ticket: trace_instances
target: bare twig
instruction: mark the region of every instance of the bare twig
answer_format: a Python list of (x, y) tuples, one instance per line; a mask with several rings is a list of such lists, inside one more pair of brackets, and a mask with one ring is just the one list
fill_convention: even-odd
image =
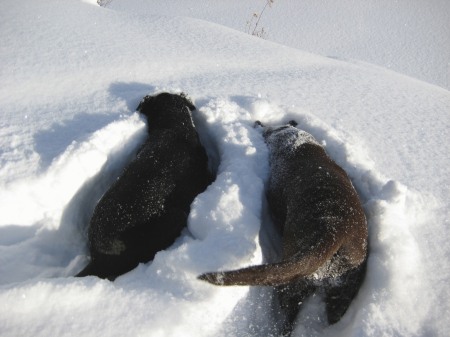
[[(266, 32), (264, 28), (259, 29), (258, 31), (258, 26), (260, 22), (261, 18), (265, 11), (267, 7), (271, 7), (274, 2), (274, 0), (267, 0), (260, 14), (256, 12), (254, 12), (250, 20), (247, 21), (247, 33), (250, 34), (250, 31), (253, 26), (253, 29), (251, 33), (251, 35), (257, 36), (263, 38), (266, 34)], [(253, 21), (256, 19), (254, 26), (253, 25)]]
[(253, 30), (252, 35), (256, 35), (255, 33), (258, 26), (260, 20), (263, 14), (267, 7), (267, 6), (271, 7), (274, 1), (275, 0), (267, 0), (267, 1), (263, 9), (258, 17)]

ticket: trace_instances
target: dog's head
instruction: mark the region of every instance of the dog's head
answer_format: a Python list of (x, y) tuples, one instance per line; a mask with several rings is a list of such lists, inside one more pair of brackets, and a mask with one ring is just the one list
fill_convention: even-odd
[(262, 123), (259, 120), (254, 123), (255, 128), (259, 127), (263, 129), (263, 135), (265, 139), (269, 138), (272, 134), (279, 132), (286, 129), (294, 129), (298, 124), (296, 121), (292, 120), (285, 124), (273, 127), (271, 126), (267, 126)]
[(305, 131), (301, 130), (296, 127), (298, 124), (296, 121), (292, 120), (286, 124), (275, 126), (265, 126), (259, 121), (255, 121), (255, 127), (262, 127), (262, 134), (266, 143), (273, 154), (280, 153), (288, 153), (293, 150), (306, 143), (320, 146), (313, 136)]
[(149, 95), (144, 97), (137, 108), (138, 111), (147, 117), (148, 127), (152, 129), (167, 128), (172, 128), (178, 125), (185, 125), (185, 123), (192, 123), (191, 111), (195, 110), (195, 106), (193, 104), (184, 93), (179, 94), (161, 93), (153, 96)]

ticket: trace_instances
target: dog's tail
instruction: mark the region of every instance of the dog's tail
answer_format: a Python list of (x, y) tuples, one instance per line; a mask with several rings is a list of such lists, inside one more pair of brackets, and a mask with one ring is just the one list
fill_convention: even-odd
[(275, 286), (289, 283), (293, 281), (307, 276), (312, 274), (332, 256), (335, 252), (329, 252), (332, 254), (310, 254), (301, 258), (294, 259), (283, 261), (278, 263), (253, 266), (236, 270), (220, 272), (211, 272), (200, 275), (198, 279), (203, 280), (216, 285), (223, 285), (227, 286), (232, 285), (270, 286)]
[(226, 286), (233, 285), (264, 285), (273, 286), (287, 283), (300, 276), (296, 262), (287, 261), (278, 263), (253, 266), (236, 270), (220, 272), (213, 272), (205, 273), (199, 276), (198, 279), (203, 280), (215, 285), (222, 285)]
[(331, 237), (327, 237), (314, 247), (311, 247), (310, 251), (299, 254), (279, 263), (259, 265), (230, 271), (204, 273), (197, 278), (216, 285), (233, 285), (274, 286), (283, 285), (310, 275), (315, 272), (328, 261), (340, 250), (342, 254), (349, 257), (348, 262), (348, 268), (351, 269), (361, 265), (363, 258), (354, 259), (350, 258), (352, 251), (357, 249), (343, 246), (343, 240), (336, 240)]

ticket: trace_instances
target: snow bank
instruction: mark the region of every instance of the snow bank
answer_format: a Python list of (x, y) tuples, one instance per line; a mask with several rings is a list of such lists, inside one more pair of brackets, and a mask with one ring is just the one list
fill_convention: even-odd
[[(343, 0), (338, 2), (331, 0), (316, 1), (312, 0), (284, 0), (274, 2), (272, 6), (267, 8), (262, 15), (257, 30), (264, 28), (264, 37), (268, 40), (317, 54), (336, 58), (369, 62), (445, 88), (450, 90), (450, 67), (448, 61), (450, 50), (449, 38), (450, 34), (450, 3), (445, 0), (412, 1), (408, 0), (378, 0), (369, 2), (358, 0)], [(107, 1), (107, 8), (134, 13), (150, 13), (168, 16), (186, 16), (214, 22), (243, 32), (252, 31), (257, 20), (251, 17), (255, 13), (260, 15), (267, 0), (252, 1), (230, 0), (224, 2), (206, 3), (193, 0), (165, 0), (161, 1), (125, 0)]]
[[(252, 125), (256, 119), (275, 124), (278, 119), (294, 117), (302, 128), (314, 135), (349, 174), (362, 197), (369, 221), (370, 233), (370, 253), (367, 277), (359, 295), (342, 321), (332, 327), (326, 327), (320, 302), (307, 307), (300, 318), (296, 334), (349, 336), (393, 334), (410, 335), (420, 334), (428, 308), (425, 303), (418, 307), (420, 297), (411, 295), (425, 292), (426, 280), (416, 272), (423, 269), (421, 255), (410, 229), (424, 211), (416, 209), (421, 203), (400, 183), (387, 179), (366, 165), (366, 156), (356, 145), (345, 143), (335, 135), (335, 131), (310, 114), (296, 111), (284, 111), (278, 106), (256, 98), (248, 110), (232, 99), (217, 98), (205, 101), (195, 116), (197, 126), (210, 156), (217, 178), (193, 203), (188, 228), (173, 247), (157, 254), (153, 262), (140, 266), (112, 283), (92, 277), (82, 279), (66, 278), (77, 272), (86, 263), (85, 238), (86, 222), (97, 198), (117, 174), (117, 167), (121, 167), (142, 139), (143, 122), (135, 114), (106, 126), (81, 144), (72, 144), (49, 168), (45, 176), (28, 183), (28, 193), (23, 185), (9, 188), (4, 199), (11, 202), (9, 217), (19, 219), (25, 223), (36, 223), (34, 231), (29, 231), (2, 247), (2, 283), (0, 320), (4, 335), (103, 335), (144, 334), (152, 336), (207, 336), (273, 333), (275, 324), (269, 319), (273, 299), (269, 289), (249, 291), (248, 287), (215, 287), (197, 280), (196, 276), (205, 271), (235, 268), (263, 262), (263, 250), (267, 260), (276, 257), (276, 243), (272, 237), (265, 243), (260, 236), (260, 224), (270, 225), (265, 207), (264, 185), (268, 174), (267, 151), (261, 135)], [(23, 196), (30, 198), (22, 201), (40, 211), (21, 214), (14, 206), (14, 200)], [(266, 305), (257, 319), (237, 309), (247, 301), (247, 306)], [(53, 199), (46, 199), (49, 190), (54, 191)], [(385, 315), (396, 311), (403, 307), (401, 314)], [(244, 325), (242, 315), (250, 320)], [(116, 139), (114, 144), (104, 139)], [(309, 315), (320, 319), (305, 319)], [(58, 188), (66, 195), (57, 194)], [(28, 322), (22, 325), (24, 315)], [(409, 321), (413, 315), (415, 325)]]
[[(1, 263), (0, 284), (19, 281), (32, 277), (54, 276), (57, 269), (68, 262), (75, 246), (86, 240), (84, 233), (85, 229), (96, 203), (110, 185), (133, 154), (145, 135), (144, 124), (137, 114), (112, 123), (102, 129), (95, 132), (86, 141), (79, 143), (75, 141), (58, 157), (52, 163), (46, 172), (5, 186), (0, 192), (0, 203), (2, 207), (2, 246)], [(13, 261), (17, 260), (22, 262), (18, 265)], [(52, 270), (45, 270), (50, 265)]]

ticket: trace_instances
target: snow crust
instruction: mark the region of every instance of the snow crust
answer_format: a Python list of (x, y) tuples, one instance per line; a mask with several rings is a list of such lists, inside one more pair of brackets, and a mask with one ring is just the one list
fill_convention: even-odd
[[(449, 218), (450, 160), (446, 144), (450, 128), (450, 91), (369, 64), (332, 59), (310, 54), (197, 19), (116, 10), (113, 6), (102, 8), (91, 1), (9, 0), (0, 3), (0, 236), (0, 336), (277, 336), (277, 316), (270, 287), (216, 287), (195, 279), (202, 272), (240, 267), (278, 259), (279, 245), (268, 214), (264, 191), (269, 171), (266, 144), (253, 124), (257, 119), (270, 126), (294, 120), (322, 144), (333, 159), (346, 170), (361, 197), (369, 221), (370, 249), (367, 277), (355, 301), (338, 324), (328, 327), (324, 322), (323, 305), (316, 296), (307, 303), (298, 320), (293, 336), (445, 336), (449, 330), (450, 298), (448, 283), (450, 277)], [(172, 247), (157, 254), (154, 260), (111, 282), (92, 277), (72, 278), (87, 263), (86, 228), (96, 202), (128, 163), (145, 137), (145, 122), (135, 111), (141, 97), (164, 90), (185, 91), (195, 102), (194, 121), (218, 179), (192, 203), (188, 227)]]

